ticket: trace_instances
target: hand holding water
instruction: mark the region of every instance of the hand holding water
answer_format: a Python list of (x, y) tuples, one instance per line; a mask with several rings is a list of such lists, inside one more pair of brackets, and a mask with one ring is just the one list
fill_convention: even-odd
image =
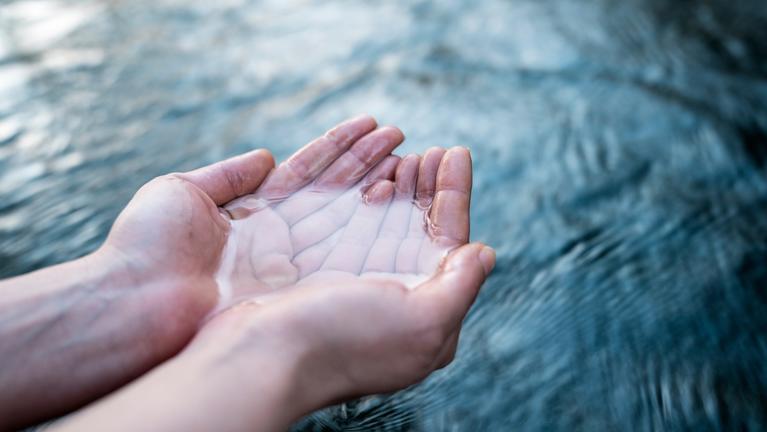
[[(345, 122), (303, 148), (276, 168), (269, 152), (259, 150), (197, 170), (159, 177), (142, 188), (117, 220), (105, 244), (98, 251), (77, 261), (5, 282), (19, 293), (6, 296), (8, 317), (49, 297), (51, 308), (28, 311), (40, 324), (25, 322), (22, 328), (48, 328), (37, 336), (48, 350), (19, 359), (28, 373), (9, 370), (8, 402), (18, 414), (14, 426), (63, 412), (111, 390), (171, 356), (193, 339), (181, 354), (64, 424), (76, 429), (119, 423), (127, 429), (146, 427), (189, 430), (217, 428), (226, 422), (226, 429), (282, 429), (308, 411), (355, 396), (395, 390), (412, 384), (453, 360), (462, 320), (494, 262), (493, 250), (479, 244), (468, 244), (471, 162), (467, 149), (431, 149), (421, 157), (412, 154), (402, 159), (390, 153), (404, 140), (400, 131), (392, 127), (377, 128), (374, 119), (364, 116)], [(58, 347), (59, 328), (77, 330), (77, 344)], [(63, 369), (76, 365), (83, 373), (64, 375), (48, 365), (52, 354)], [(73, 295), (80, 300), (62, 314), (52, 307)], [(102, 356), (105, 347), (119, 356)], [(54, 389), (45, 384), (60, 381)], [(28, 384), (32, 376), (40, 385)]]

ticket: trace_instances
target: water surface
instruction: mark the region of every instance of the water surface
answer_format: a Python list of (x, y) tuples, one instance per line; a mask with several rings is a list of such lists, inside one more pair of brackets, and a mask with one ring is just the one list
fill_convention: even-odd
[(414, 1), (329, 1), (19, 0), (0, 3), (0, 276), (14, 275), (86, 254), (102, 241), (113, 219), (139, 186), (158, 174), (195, 167), (257, 147), (271, 148), (279, 160), (344, 117), (366, 111), (401, 127), (409, 138), (402, 151), (422, 151), (430, 146), (471, 146), (476, 165), (472, 236), (498, 248), (498, 265), (468, 318), (455, 364), (406, 391), (325, 410), (296, 425), (297, 430), (549, 431), (604, 430), (767, 430), (767, 9), (761, 1), (562, 0)]

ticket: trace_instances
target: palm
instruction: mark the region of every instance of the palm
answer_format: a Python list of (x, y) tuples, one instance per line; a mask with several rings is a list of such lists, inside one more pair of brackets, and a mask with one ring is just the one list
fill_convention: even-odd
[[(448, 249), (465, 243), (465, 239), (442, 235), (429, 220), (429, 207), (437, 186), (437, 171), (445, 150), (433, 149), (422, 159), (413, 154), (401, 160), (389, 154), (403, 139), (396, 129), (382, 128), (353, 141), (358, 132), (345, 132), (354, 144), (347, 149), (327, 141), (337, 136), (328, 135), (312, 143), (276, 170), (255, 193), (236, 199), (225, 206), (232, 219), (232, 227), (217, 276), (223, 302), (229, 304), (243, 298), (251, 298), (318, 281), (333, 283), (358, 278), (393, 279), (412, 287), (423, 281), (435, 272), (441, 258)], [(323, 161), (314, 162), (318, 154), (328, 154), (328, 148), (342, 149)]]
[[(212, 322), (237, 324), (250, 315), (259, 326), (268, 321), (299, 339), (308, 334), (320, 360), (331, 368), (318, 376), (340, 376), (355, 383), (343, 396), (391, 390), (413, 383), (435, 368), (447, 364), (456, 350), (461, 321), (495, 259), (481, 256), (482, 245), (461, 246), (468, 242), (471, 159), (466, 149), (429, 149), (422, 158), (414, 155), (402, 159), (390, 153), (404, 140), (397, 128), (377, 128), (373, 119), (363, 117), (346, 122), (319, 138), (276, 167), (267, 151), (257, 151), (187, 173), (165, 176), (144, 186), (118, 220), (105, 246), (142, 265), (137, 273), (157, 278), (149, 285), (172, 288), (164, 295), (161, 289), (154, 301), (171, 300), (168, 311), (195, 327), (203, 315), (240, 303), (239, 307), (218, 315), (205, 327), (229, 330)], [(263, 303), (269, 294), (279, 296), (279, 300), (260, 310), (267, 314), (264, 322), (246, 306)], [(441, 263), (441, 258), (451, 248), (458, 248)], [(344, 347), (326, 351), (321, 347)]]
[(115, 223), (106, 246), (119, 250), (130, 257), (133, 263), (143, 268), (152, 267), (152, 273), (179, 275), (193, 277), (214, 273), (220, 256), (220, 249), (226, 240), (227, 223), (219, 214), (218, 209), (212, 199), (194, 184), (172, 175), (163, 177), (149, 183), (141, 189)]
[(444, 252), (468, 241), (468, 202), (472, 174), (467, 154), (443, 158), (444, 149), (431, 149), (422, 158), (412, 155), (402, 159), (390, 153), (404, 140), (400, 131), (390, 127), (378, 128), (370, 117), (362, 117), (344, 123), (309, 144), (268, 174), (273, 162), (267, 152), (256, 152), (188, 173), (165, 176), (144, 186), (118, 220), (106, 244), (150, 270), (146, 273), (168, 275), (181, 286), (195, 286), (206, 292), (210, 286), (218, 286), (221, 306), (317, 280), (328, 282), (361, 278), (395, 279), (413, 287), (433, 274)]
[(408, 157), (401, 164), (395, 188), (384, 180), (393, 164), (384, 162), (366, 178), (345, 190), (334, 188), (305, 187), (281, 201), (270, 205), (257, 195), (242, 199), (228, 206), (233, 215), (243, 217), (233, 221), (229, 243), (223, 259), (220, 277), (223, 284), (231, 283), (233, 297), (251, 296), (320, 278), (332, 278), (339, 272), (362, 277), (372, 275), (399, 279), (414, 284), (435, 271), (442, 251), (427, 233), (425, 209), (413, 204), (418, 157)]

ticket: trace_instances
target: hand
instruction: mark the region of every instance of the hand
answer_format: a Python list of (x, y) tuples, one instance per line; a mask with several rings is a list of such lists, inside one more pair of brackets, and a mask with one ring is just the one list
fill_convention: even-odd
[[(187, 341), (204, 317), (210, 312), (219, 300), (219, 289), (215, 278), (231, 228), (228, 215), (220, 206), (256, 190), (270, 173), (269, 180), (261, 190), (279, 193), (298, 187), (315, 172), (309, 163), (303, 164), (309, 153), (302, 151), (275, 170), (272, 156), (265, 150), (257, 150), (234, 158), (186, 173), (175, 173), (156, 178), (140, 189), (116, 221), (105, 243), (97, 253), (103, 262), (120, 262), (134, 280), (132, 285), (150, 288), (147, 303), (155, 309), (160, 305), (162, 310), (150, 315), (161, 321), (157, 331), (183, 334)], [(375, 121), (366, 115), (339, 125), (306, 147), (312, 151), (333, 147), (335, 153), (312, 154), (312, 160), (325, 158), (331, 161), (376, 127)], [(382, 129), (384, 135), (390, 136), (392, 148), (401, 142), (401, 132), (391, 129)], [(268, 231), (280, 230), (280, 226), (266, 221), (261, 228)]]
[[(471, 159), (467, 149), (430, 149), (422, 158), (412, 154), (401, 160), (388, 154), (403, 140), (396, 128), (382, 128), (365, 135), (344, 152), (322, 139), (311, 143), (279, 167), (254, 194), (242, 197), (224, 206), (232, 219), (232, 230), (217, 279), (222, 290), (223, 306), (240, 303), (233, 311), (223, 313), (219, 321), (229, 322), (231, 315), (252, 314), (259, 327), (266, 325), (263, 315), (269, 315), (268, 326), (310, 352), (310, 366), (302, 369), (302, 376), (310, 376), (302, 389), (319, 388), (326, 392), (315, 399), (327, 401), (356, 395), (391, 391), (419, 381), (430, 372), (449, 363), (455, 353), (461, 321), (495, 260), (492, 250), (481, 245), (468, 245), (471, 180)], [(449, 250), (462, 246), (445, 259), (438, 271), (439, 262)], [(281, 172), (293, 173), (301, 166), (302, 176), (283, 176)], [(261, 310), (245, 306), (267, 304)], [(215, 320), (208, 327), (219, 327)]]
[[(273, 201), (270, 190), (259, 189), (254, 196), (242, 198), (226, 206), (235, 218), (228, 270), (232, 270), (236, 298), (251, 297), (211, 322), (204, 331), (225, 326), (216, 322), (232, 322), (232, 315), (252, 314), (257, 326), (280, 327), (276, 333), (287, 334), (297, 346), (307, 346), (312, 362), (303, 371), (317, 380), (300, 387), (326, 389), (332, 400), (356, 395), (391, 391), (411, 384), (453, 360), (462, 319), (494, 263), (494, 252), (483, 245), (466, 245), (469, 235), (469, 201), (471, 186), (471, 159), (467, 150), (455, 147), (446, 153), (441, 149), (429, 150), (419, 165), (418, 156), (407, 156), (396, 166), (383, 159), (361, 182), (356, 183), (369, 168), (362, 163), (376, 158), (357, 158), (356, 163), (344, 164), (346, 178), (332, 164), (309, 186)], [(370, 145), (369, 134), (349, 150), (374, 149), (381, 155), (390, 148)], [(443, 261), (437, 267), (446, 250), (460, 246)], [(268, 303), (262, 308), (246, 306)], [(222, 334), (210, 340), (227, 339)], [(355, 185), (347, 190), (339, 189), (349, 184)], [(249, 334), (239, 329), (232, 334)], [(396, 172), (395, 181), (386, 180)]]
[[(389, 154), (404, 139), (398, 129), (387, 127), (368, 133), (344, 152), (322, 139), (312, 142), (280, 166), (255, 193), (236, 199), (224, 207), (232, 218), (232, 229), (217, 278), (221, 292), (221, 309), (244, 299), (264, 301), (298, 286), (313, 283), (333, 284), (350, 276), (400, 281), (413, 288), (433, 275), (441, 258), (450, 250), (468, 242), (468, 211), (471, 183), (471, 163), (468, 150), (455, 148), (445, 158), (445, 149), (431, 148), (423, 157), (409, 155), (403, 159)], [(296, 167), (301, 167), (302, 176), (284, 176), (281, 172), (296, 173)], [(438, 182), (437, 169), (442, 172)]]
[[(365, 394), (393, 391), (414, 383), (453, 360), (462, 321), (496, 259), (493, 250), (480, 244), (468, 244), (471, 161), (466, 149), (432, 149), (421, 159), (411, 155), (401, 161), (388, 153), (402, 141), (402, 135), (394, 128), (375, 129), (372, 119), (363, 117), (344, 124), (312, 143), (274, 170), (254, 194), (225, 205), (231, 226), (215, 281), (220, 285), (224, 305), (235, 304), (214, 316), (181, 355), (66, 424), (74, 431), (117, 417), (126, 430), (151, 425), (159, 429), (206, 430), (212, 428), (282, 430), (298, 417), (333, 402)], [(327, 217), (343, 210), (349, 220)], [(141, 408), (141, 419), (131, 414)], [(313, 221), (300, 230), (302, 221)]]
[(180, 351), (197, 331), (202, 320), (217, 302), (217, 288), (213, 277), (229, 228), (228, 221), (219, 215), (217, 206), (255, 189), (274, 165), (270, 153), (261, 150), (188, 173), (165, 176), (154, 180), (141, 189), (119, 218), (105, 244), (98, 251), (79, 259), (0, 282), (0, 341), (0, 357), (4, 361), (0, 373), (0, 430), (17, 428), (67, 413), (129, 382)]
[[(414, 171), (413, 156), (401, 161), (394, 183), (369, 175), (361, 188), (352, 190), (359, 201), (361, 189), (370, 199), (357, 205), (373, 212), (403, 191), (419, 190), (422, 203), (434, 198), (429, 211), (430, 230), (422, 238), (436, 237), (441, 244), (463, 245), (451, 251), (428, 280), (410, 289), (398, 280), (397, 265), (391, 254), (381, 254), (392, 267), (358, 275), (353, 271), (320, 269), (301, 276), (301, 265), (290, 270), (281, 257), (273, 260), (279, 264), (260, 273), (247, 255), (232, 261), (246, 271), (234, 277), (237, 289), (250, 290), (251, 299), (241, 301), (211, 319), (182, 354), (64, 425), (76, 431), (110, 421), (128, 430), (150, 426), (159, 430), (253, 430), (284, 430), (298, 417), (330, 403), (365, 394), (387, 392), (412, 384), (453, 360), (462, 320), (494, 263), (494, 251), (480, 244), (465, 244), (468, 238), (469, 193), (471, 186), (470, 156), (465, 149), (452, 149), (446, 153), (433, 149), (423, 160), (437, 160), (436, 169), (422, 169), (432, 163), (420, 163), (418, 178), (404, 174)], [(288, 225), (275, 208), (285, 203), (312, 178), (304, 178), (293, 186), (295, 192), (268, 194), (261, 189), (254, 196), (226, 206), (234, 219), (230, 241), (254, 238), (241, 235), (260, 213), (282, 220), (285, 256), (293, 246)], [(333, 197), (320, 191), (324, 203), (335, 202)], [(278, 178), (284, 163), (269, 179)], [(384, 237), (376, 235), (373, 245)], [(408, 191), (402, 199), (409, 203)], [(141, 409), (140, 418), (132, 414)]]

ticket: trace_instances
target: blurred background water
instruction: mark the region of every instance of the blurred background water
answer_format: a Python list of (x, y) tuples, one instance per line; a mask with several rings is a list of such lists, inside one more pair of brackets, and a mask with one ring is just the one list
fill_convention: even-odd
[(139, 186), (158, 174), (195, 167), (257, 147), (271, 148), (279, 160), (342, 118), (365, 111), (402, 128), (408, 137), (403, 153), (433, 146), (470, 146), (476, 163), (472, 236), (499, 249), (498, 266), (468, 318), (456, 362), (422, 384), (394, 395), (369, 398), (314, 414), (296, 425), (296, 430), (550, 431), (597, 430), (767, 430), (767, 33), (767, 6), (760, 0), (547, 0), (429, 1), (62, 0), (0, 1), (0, 277), (15, 275), (85, 254), (102, 242), (113, 219)]

